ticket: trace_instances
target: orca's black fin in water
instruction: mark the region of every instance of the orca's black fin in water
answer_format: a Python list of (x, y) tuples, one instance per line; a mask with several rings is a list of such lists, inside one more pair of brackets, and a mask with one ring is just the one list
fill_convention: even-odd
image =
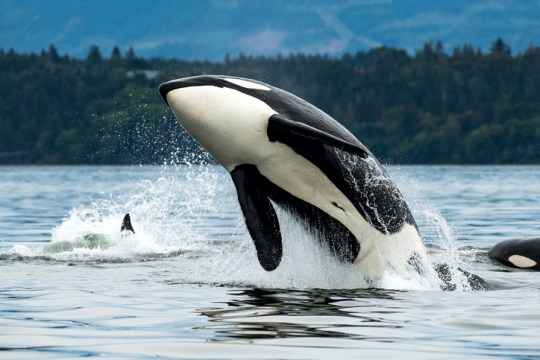
[[(440, 288), (444, 291), (456, 291), (456, 284), (454, 284), (452, 279), (451, 268), (446, 264), (439, 264), (435, 265), (435, 269), (440, 279), (443, 283), (443, 286)], [(456, 269), (466, 278), (470, 286), (471, 290), (478, 291), (491, 290), (491, 285), (479, 276), (471, 273), (460, 268)]]
[(126, 214), (123, 219), (121, 227), (121, 232), (127, 231), (131, 231), (132, 233), (136, 233), (135, 232), (131, 223), (130, 216), (129, 214)]

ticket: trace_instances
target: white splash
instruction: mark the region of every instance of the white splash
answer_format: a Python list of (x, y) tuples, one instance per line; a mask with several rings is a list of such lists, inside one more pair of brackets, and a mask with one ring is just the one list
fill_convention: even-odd
[[(361, 288), (374, 287), (407, 290), (438, 290), (438, 279), (420, 276), (415, 272), (400, 274), (388, 270), (378, 282), (367, 282), (353, 265), (341, 264), (317, 239), (318, 235), (311, 229), (307, 229), (292, 216), (283, 210), (277, 210), (283, 237), (283, 261), (274, 272), (265, 272), (258, 263), (254, 246), (247, 232), (236, 198), (236, 192), (226, 171), (216, 165), (163, 166), (158, 178), (142, 180), (120, 193), (103, 194), (101, 198), (73, 209), (59, 226), (53, 229), (51, 242), (38, 250), (20, 246), (10, 252), (22, 256), (43, 256), (62, 261), (138, 261), (168, 258), (162, 265), (170, 270), (171, 282), (274, 288)], [(438, 241), (445, 250), (430, 255), (432, 263), (448, 263), (456, 290), (470, 290), (467, 281), (458, 269), (464, 265), (460, 260), (454, 236), (442, 217), (420, 201), (414, 201), (412, 205), (416, 213), (422, 213), (427, 222), (438, 229)], [(119, 228), (125, 213), (130, 213), (135, 234), (122, 235)]]
[[(428, 246), (429, 254), (431, 263), (438, 269), (439, 277), (445, 278), (445, 284), (442, 285), (455, 291), (469, 291), (473, 290), (470, 282), (464, 272), (469, 269), (476, 259), (476, 255), (475, 251), (467, 251), (459, 249), (457, 243), (457, 236), (455, 232), (440, 213), (423, 195), (416, 182), (406, 175), (404, 171), (397, 167), (394, 167), (394, 178), (410, 207), (423, 235), (425, 241)], [(468, 261), (463, 260), (465, 251)]]

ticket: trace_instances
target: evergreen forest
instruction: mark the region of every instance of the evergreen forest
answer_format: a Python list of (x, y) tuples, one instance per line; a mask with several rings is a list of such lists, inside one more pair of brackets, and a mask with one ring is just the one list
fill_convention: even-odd
[(184, 154), (202, 151), (177, 123), (157, 91), (159, 84), (174, 78), (205, 74), (225, 74), (261, 80), (300, 96), (328, 113), (355, 134), (383, 163), (404, 164), (540, 164), (540, 48), (532, 46), (517, 55), (499, 37), (486, 52), (467, 45), (446, 51), (441, 43), (428, 43), (412, 55), (400, 49), (384, 47), (337, 57), (297, 54), (275, 57), (227, 56), (220, 62), (138, 57), (131, 47), (123, 52), (115, 46), (111, 54), (102, 54), (98, 46), (92, 46), (83, 60), (60, 54), (53, 45), (39, 53), (20, 53), (0, 48), (0, 164), (154, 164), (182, 159)]

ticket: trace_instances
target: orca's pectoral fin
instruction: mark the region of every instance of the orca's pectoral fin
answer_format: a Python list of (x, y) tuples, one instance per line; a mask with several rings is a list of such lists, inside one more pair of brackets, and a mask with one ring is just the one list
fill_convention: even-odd
[(369, 154), (368, 150), (360, 144), (354, 144), (331, 134), (325, 132), (303, 123), (292, 120), (280, 114), (274, 114), (269, 119), (268, 130), (268, 134), (270, 141), (276, 141), (285, 142), (284, 139), (291, 139), (291, 137), (299, 137), (308, 140), (314, 140), (330, 146), (338, 148), (366, 159)]
[(263, 186), (265, 179), (254, 165), (239, 165), (230, 173), (236, 188), (241, 209), (243, 213), (248, 230), (255, 245), (259, 262), (265, 270), (271, 271), (277, 268), (281, 261), (282, 255), (282, 243), (280, 229), (277, 215)]
[(121, 227), (121, 232), (128, 231), (135, 233), (135, 232), (131, 223), (130, 216), (129, 214), (126, 214), (123, 219)]

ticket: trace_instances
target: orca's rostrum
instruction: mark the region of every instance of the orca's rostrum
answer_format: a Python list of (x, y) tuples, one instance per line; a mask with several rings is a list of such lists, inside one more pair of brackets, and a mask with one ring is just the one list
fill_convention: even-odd
[(282, 256), (282, 236), (274, 205), (282, 207), (316, 230), (330, 250), (342, 261), (356, 264), (365, 276), (372, 278), (379, 277), (385, 270), (404, 271), (408, 269), (423, 270), (426, 252), (411, 212), (399, 191), (380, 164), (366, 147), (351, 133), (331, 117), (313, 105), (288, 92), (258, 81), (228, 76), (196, 76), (169, 81), (160, 86), (159, 91), (181, 125), (227, 169), (233, 180), (249, 233), (255, 245), (259, 262), (264, 269), (271, 271), (279, 266)]

